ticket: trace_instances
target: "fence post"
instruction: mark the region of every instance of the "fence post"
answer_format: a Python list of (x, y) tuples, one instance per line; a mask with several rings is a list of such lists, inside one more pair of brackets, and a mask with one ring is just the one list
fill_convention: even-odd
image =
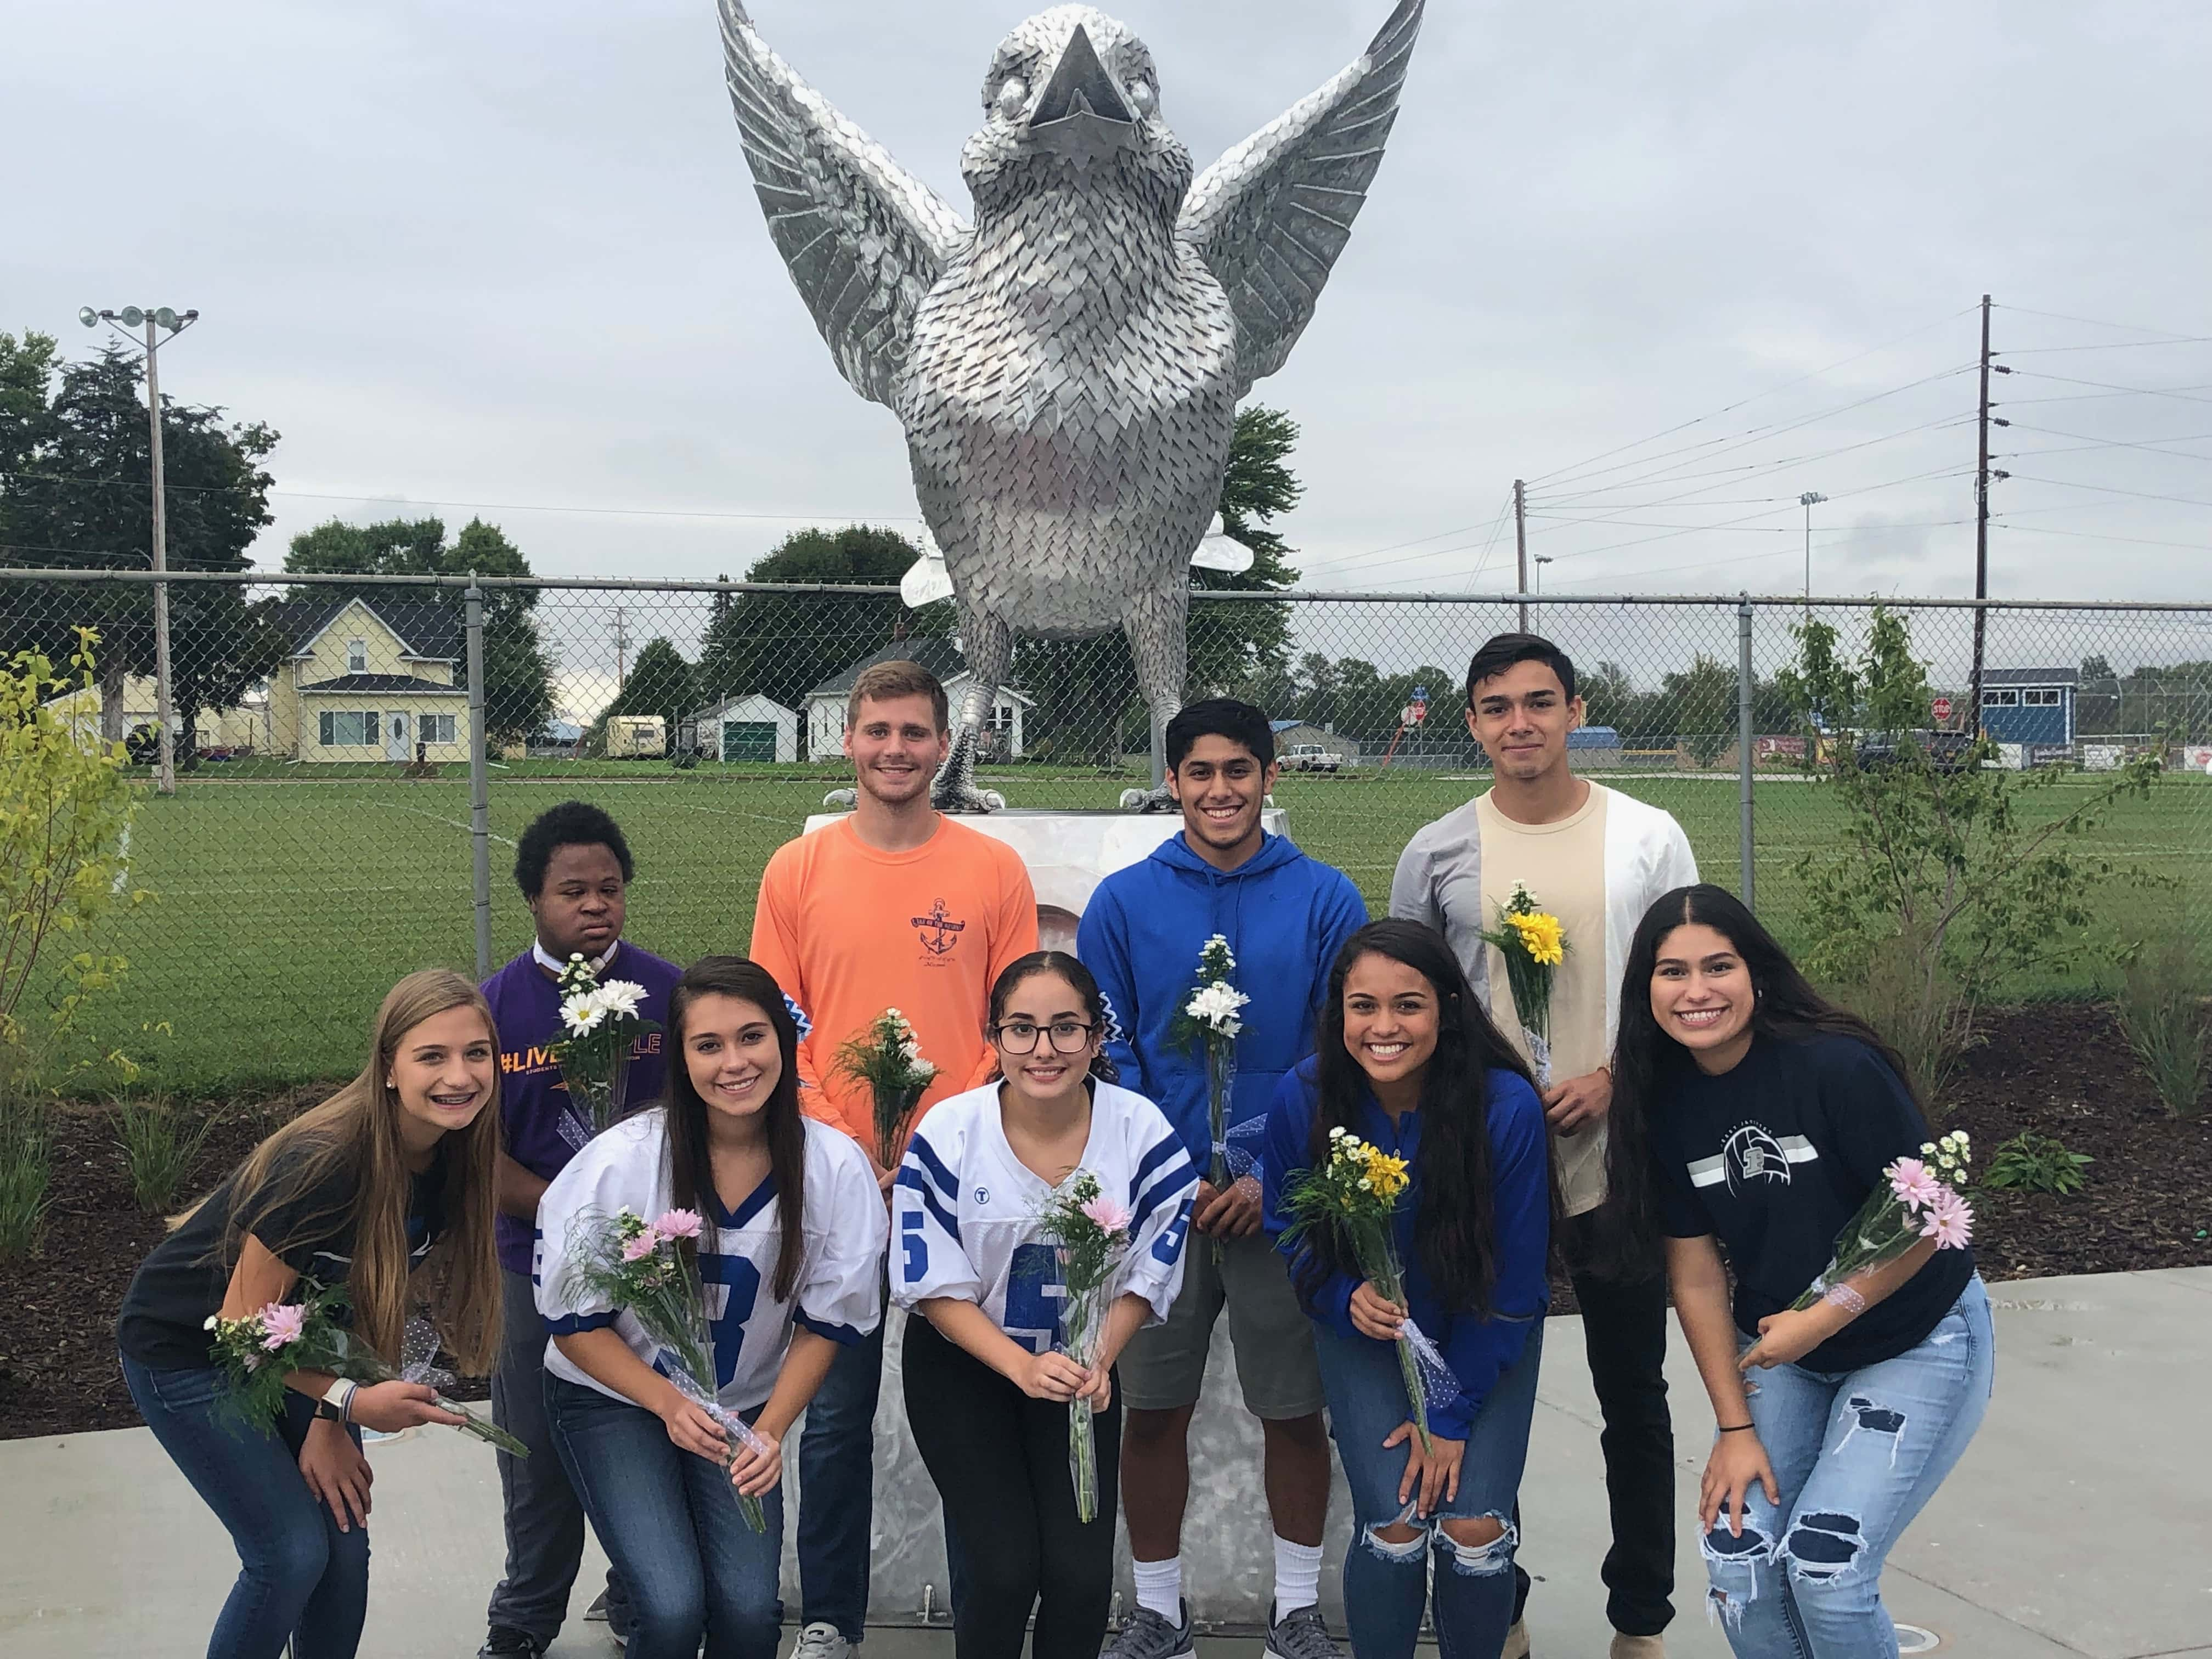
[(478, 981), (489, 977), (492, 965), (489, 854), (488, 737), (485, 724), (483, 607), (482, 590), (473, 580), (465, 591), (466, 659), (469, 680), (469, 757), (471, 795), (475, 966)]
[(1741, 896), (1747, 908), (1755, 908), (1754, 815), (1753, 608), (1747, 595), (1740, 599), (1738, 611), (1739, 638), (1737, 715), (1739, 744)]

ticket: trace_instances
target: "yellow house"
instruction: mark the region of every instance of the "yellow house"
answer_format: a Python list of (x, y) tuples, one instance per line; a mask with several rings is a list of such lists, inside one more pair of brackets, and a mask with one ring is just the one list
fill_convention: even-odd
[(468, 695), (458, 678), (465, 644), (460, 608), (396, 592), (391, 599), (350, 597), (293, 600), (276, 608), (271, 619), (291, 642), (291, 651), (270, 683), (267, 720), (270, 749), (308, 763), (386, 761), (465, 762), (470, 738)]
[[(223, 749), (240, 753), (268, 753), (270, 747), (267, 697), (259, 688), (249, 691), (238, 707), (222, 710), (202, 709), (198, 717), (195, 742), (202, 749)], [(102, 728), (103, 700), (99, 687), (81, 688), (50, 700), (47, 706), (69, 721), (86, 738), (96, 738)], [(157, 717), (156, 684), (152, 676), (126, 676), (124, 689), (122, 728), (126, 733), (155, 727)], [(179, 729), (179, 753), (184, 737)]]

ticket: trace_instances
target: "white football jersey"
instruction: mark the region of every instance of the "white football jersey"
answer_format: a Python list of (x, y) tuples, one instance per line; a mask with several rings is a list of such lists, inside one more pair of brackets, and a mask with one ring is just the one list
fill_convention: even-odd
[[(1017, 1158), (1003, 1132), (996, 1082), (946, 1099), (930, 1109), (914, 1134), (894, 1187), (890, 1277), (893, 1298), (904, 1309), (931, 1297), (972, 1300), (1009, 1336), (1034, 1352), (1048, 1352), (1059, 1340), (1065, 1291), (1056, 1246), (1043, 1238), (1036, 1218), (1053, 1188)], [(1095, 1084), (1091, 1132), (1081, 1164), (1133, 1217), (1125, 1290), (1146, 1298), (1155, 1323), (1164, 1318), (1182, 1284), (1185, 1239), (1199, 1177), (1177, 1133), (1152, 1102), (1129, 1091), (1103, 1082)]]
[[(882, 1316), (881, 1274), (888, 1225), (879, 1189), (864, 1154), (845, 1133), (811, 1120), (805, 1121), (804, 1261), (791, 1303), (774, 1301), (772, 1289), (781, 1249), (780, 1201), (771, 1174), (733, 1214), (723, 1210), (710, 1191), (697, 1257), (713, 1334), (718, 1401), (741, 1413), (763, 1404), (772, 1392), (795, 1323), (844, 1344), (856, 1342), (875, 1328)], [(629, 1209), (650, 1221), (672, 1206), (664, 1169), (665, 1115), (658, 1108), (627, 1119), (592, 1139), (556, 1176), (539, 1203), (533, 1272), (537, 1304), (555, 1336), (611, 1326), (648, 1365), (660, 1352), (630, 1315), (571, 1285), (564, 1271), (566, 1239), (579, 1218)], [(544, 1368), (566, 1380), (622, 1397), (586, 1375), (548, 1340)]]

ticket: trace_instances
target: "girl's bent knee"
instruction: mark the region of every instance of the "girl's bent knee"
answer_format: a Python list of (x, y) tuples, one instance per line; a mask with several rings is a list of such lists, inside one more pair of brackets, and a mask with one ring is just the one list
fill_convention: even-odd
[(1506, 1571), (1511, 1566), (1518, 1534), (1509, 1520), (1499, 1516), (1447, 1518), (1440, 1522), (1439, 1563), (1447, 1561), (1453, 1571), (1470, 1577), (1486, 1577)]
[(1428, 1546), (1429, 1528), (1410, 1521), (1400, 1521), (1382, 1525), (1366, 1527), (1361, 1538), (1364, 1547), (1388, 1563), (1419, 1563)]

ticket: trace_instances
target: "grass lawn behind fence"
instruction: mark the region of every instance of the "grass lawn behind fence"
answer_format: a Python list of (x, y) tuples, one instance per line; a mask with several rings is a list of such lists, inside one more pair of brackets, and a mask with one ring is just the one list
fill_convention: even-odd
[[(379, 776), (255, 778), (209, 769), (167, 799), (147, 797), (132, 834), (133, 878), (159, 900), (110, 924), (106, 942), (132, 962), (123, 988), (94, 1004), (86, 1036), (101, 1051), (120, 1048), (147, 1066), (144, 1086), (201, 1091), (234, 1085), (340, 1077), (356, 1069), (376, 1000), (397, 977), (419, 966), (473, 967), (468, 781), (456, 771), (423, 781)], [(495, 962), (527, 945), (529, 916), (510, 877), (514, 839), (533, 815), (572, 796), (602, 804), (623, 824), (639, 866), (629, 902), (629, 936), (676, 961), (746, 947), (759, 873), (775, 848), (795, 834), (833, 780), (772, 769), (704, 767), (691, 774), (645, 767), (607, 775), (495, 771), (491, 802)], [(2212, 933), (2212, 782), (2172, 775), (2144, 802), (2122, 802), (2089, 846), (2133, 872), (2108, 890), (2108, 938), (2179, 925)], [(1275, 795), (1300, 846), (1346, 870), (1380, 914), (1398, 854), (1413, 831), (1488, 786), (1474, 775), (1364, 772), (1332, 777), (1285, 775)], [(1819, 783), (1778, 776), (1759, 781), (1757, 878), (1759, 910), (1789, 942), (1798, 942), (1798, 861), (1832, 851), (1844, 824), (1833, 793)], [(1738, 781), (1733, 775), (1657, 775), (1608, 778), (1619, 789), (1669, 810), (1684, 823), (1706, 878), (1739, 887)], [(1127, 780), (1012, 772), (992, 780), (1018, 808), (1108, 808)], [(2039, 817), (2069, 811), (2098, 781), (2078, 777), (2022, 797)], [(2021, 999), (2094, 993), (2102, 975), (2046, 976), (2011, 988)]]

